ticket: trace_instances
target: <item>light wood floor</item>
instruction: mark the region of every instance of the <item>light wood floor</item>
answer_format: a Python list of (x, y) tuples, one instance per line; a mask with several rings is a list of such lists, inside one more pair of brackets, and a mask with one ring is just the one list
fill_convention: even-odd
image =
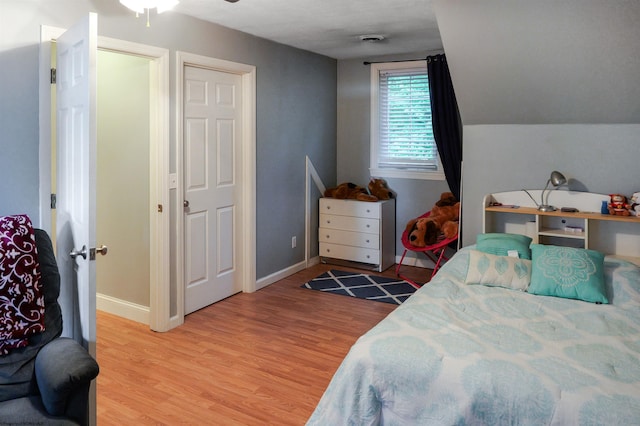
[[(321, 264), (302, 271), (252, 294), (238, 294), (187, 316), (184, 325), (165, 333), (154, 333), (147, 326), (98, 311), (97, 355), (100, 371), (97, 381), (97, 416), (99, 425), (268, 425), (304, 425), (343, 358), (357, 338), (395, 309), (396, 305), (369, 301), (303, 289), (301, 285), (327, 269), (352, 270), (348, 267)], [(431, 272), (425, 269), (403, 267), (403, 273), (419, 282), (425, 281)], [(381, 275), (395, 276), (393, 266)]]

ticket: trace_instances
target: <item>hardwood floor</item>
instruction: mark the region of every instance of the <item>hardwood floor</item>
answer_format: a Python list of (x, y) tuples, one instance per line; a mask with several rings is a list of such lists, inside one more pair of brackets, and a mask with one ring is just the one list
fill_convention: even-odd
[[(302, 289), (301, 285), (328, 269), (357, 270), (348, 267), (320, 264), (297, 273), (252, 294), (238, 294), (187, 316), (184, 325), (165, 333), (153, 333), (147, 326), (98, 311), (97, 355), (100, 371), (97, 381), (97, 416), (99, 425), (174, 425), (178, 424), (217, 425), (304, 425), (343, 358), (357, 338), (398, 306)], [(403, 273), (418, 281), (425, 281), (431, 272), (426, 269), (403, 267)], [(381, 275), (396, 277), (393, 266)]]

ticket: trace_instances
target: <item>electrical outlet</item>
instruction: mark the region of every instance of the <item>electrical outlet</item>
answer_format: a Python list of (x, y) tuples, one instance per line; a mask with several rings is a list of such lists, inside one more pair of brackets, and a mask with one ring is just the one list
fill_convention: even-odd
[(292, 248), (296, 248), (297, 243), (296, 236), (293, 236), (291, 240), (291, 246)]

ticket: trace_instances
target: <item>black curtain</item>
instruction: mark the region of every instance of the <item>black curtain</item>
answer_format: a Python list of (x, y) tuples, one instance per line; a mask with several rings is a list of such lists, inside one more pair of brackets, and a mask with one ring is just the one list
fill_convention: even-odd
[(427, 64), (431, 103), (433, 131), (439, 155), (443, 166), (446, 179), (452, 193), (460, 200), (461, 173), (462, 163), (462, 134), (461, 123), (457, 103), (445, 55), (427, 56)]

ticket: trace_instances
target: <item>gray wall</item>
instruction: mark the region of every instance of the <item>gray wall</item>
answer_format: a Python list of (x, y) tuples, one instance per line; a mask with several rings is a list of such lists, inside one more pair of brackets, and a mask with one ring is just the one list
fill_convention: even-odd
[[(171, 12), (160, 15), (152, 15), (150, 28), (115, 0), (1, 0), (0, 5), (0, 200), (0, 214), (27, 213), (38, 223), (38, 57), (40, 24), (66, 28), (89, 12), (98, 12), (98, 31), (100, 35), (167, 48), (171, 51), (171, 117), (175, 117), (175, 51), (180, 50), (211, 57), (254, 65), (257, 69), (257, 225), (256, 246), (258, 279), (304, 260), (304, 195), (305, 155), (309, 156), (323, 178), (328, 180), (335, 175), (336, 102), (336, 60), (292, 48)], [(175, 121), (171, 120), (171, 144), (175, 147)], [(291, 249), (291, 235), (298, 236), (297, 249)]]
[(617, 0), (511, 1), (435, 0), (436, 14), (455, 89), (463, 123), (463, 241), (465, 245), (475, 242), (476, 234), (481, 231), (481, 200), (487, 193), (525, 188), (541, 190), (552, 170), (560, 170), (570, 179), (570, 189), (609, 194), (613, 192), (629, 195), (640, 188), (640, 171), (636, 159), (640, 151), (640, 85), (638, 81), (640, 60), (640, 2)]
[(614, 192), (630, 195), (640, 189), (640, 171), (634, 158), (640, 153), (640, 125), (570, 124), (552, 124), (548, 125), (483, 125), (465, 126), (463, 197), (463, 238), (466, 245), (474, 243), (477, 234), (482, 232), (481, 213), (483, 195), (491, 192), (510, 191), (522, 189), (539, 189), (543, 188), (552, 170), (560, 170), (568, 179), (568, 189), (607, 194)]
[[(371, 176), (369, 172), (370, 158), (370, 66), (363, 65), (363, 61), (384, 61), (426, 58), (427, 54), (434, 54), (443, 52), (428, 52), (424, 51), (400, 56), (371, 57), (355, 60), (338, 60), (338, 84), (337, 181), (325, 182), (329, 187), (342, 182), (353, 182), (365, 187)], [(400, 239), (407, 222), (429, 210), (439, 198), (441, 193), (449, 190), (446, 181), (405, 179), (386, 179), (389, 187), (397, 193), (396, 210), (396, 255), (402, 255), (403, 249)]]

